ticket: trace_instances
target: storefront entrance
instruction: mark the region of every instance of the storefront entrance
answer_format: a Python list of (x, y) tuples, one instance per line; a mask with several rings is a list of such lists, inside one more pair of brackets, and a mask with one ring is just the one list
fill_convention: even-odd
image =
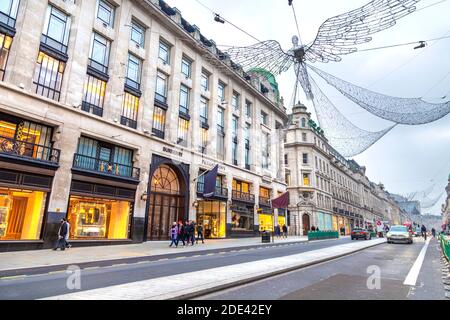
[(180, 181), (175, 171), (167, 165), (160, 165), (155, 171), (151, 179), (151, 188), (149, 205), (147, 237), (148, 240), (164, 240), (169, 239), (169, 229), (172, 223), (184, 219), (185, 203), (185, 196), (181, 189)]
[(0, 188), (0, 240), (36, 240), (40, 239), (47, 195), (45, 192), (26, 190), (17, 190), (4, 188)]
[(302, 219), (303, 231), (303, 235), (307, 235), (309, 230), (310, 230), (310, 218), (308, 214), (303, 214)]
[(226, 202), (220, 201), (208, 201), (199, 201), (197, 209), (197, 224), (203, 227), (204, 237), (212, 239), (217, 238), (225, 238), (226, 234)]

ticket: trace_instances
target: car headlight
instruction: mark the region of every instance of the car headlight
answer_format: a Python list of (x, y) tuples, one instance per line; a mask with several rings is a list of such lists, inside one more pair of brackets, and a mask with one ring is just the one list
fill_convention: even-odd
[(391, 237), (392, 234), (389, 232), (387, 233), (387, 237)]

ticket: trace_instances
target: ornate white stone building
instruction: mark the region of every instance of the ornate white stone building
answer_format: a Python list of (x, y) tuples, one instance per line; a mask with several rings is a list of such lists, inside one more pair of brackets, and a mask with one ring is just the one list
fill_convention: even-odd
[[(279, 143), (282, 129), (287, 117), (273, 76), (261, 69), (245, 73), (200, 32), (199, 28), (185, 20), (177, 9), (157, 0), (2, 0), (0, 4), (0, 251), (49, 247), (55, 239), (60, 219), (67, 218), (71, 225), (70, 238), (76, 245), (127, 243), (168, 238), (169, 225), (178, 220), (195, 220), (204, 226), (205, 236), (213, 238), (256, 235), (259, 229), (273, 227), (270, 199), (285, 191), (283, 153), (283, 143)], [(197, 176), (219, 164), (215, 195), (210, 199), (202, 199), (203, 181)], [(275, 212), (275, 223), (286, 223), (285, 212)]]
[(287, 129), (285, 143), (285, 159), (287, 188), (290, 194), (290, 205), (289, 209), (290, 223), (290, 233), (295, 234), (305, 234), (313, 226), (323, 230), (336, 230), (348, 235), (353, 227), (374, 227), (377, 220), (384, 221), (394, 224), (402, 224), (405, 218), (400, 208), (384, 189), (383, 185), (378, 185), (370, 181), (365, 175), (365, 167), (360, 166), (353, 160), (347, 160), (329, 145), (325, 133), (311, 118), (304, 105), (299, 103), (293, 107), (292, 123)]

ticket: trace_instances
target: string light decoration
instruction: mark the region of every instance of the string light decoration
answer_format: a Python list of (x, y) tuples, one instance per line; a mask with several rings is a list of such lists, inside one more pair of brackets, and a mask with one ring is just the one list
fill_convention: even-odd
[(395, 25), (397, 20), (415, 11), (415, 4), (421, 0), (374, 0), (361, 7), (340, 15), (327, 19), (319, 28), (315, 39), (311, 45), (298, 45), (298, 37), (293, 38), (294, 47), (285, 53), (277, 41), (273, 40), (265, 41), (246, 47), (232, 47), (226, 51), (232, 60), (240, 64), (245, 68), (251, 68), (256, 67), (265, 68), (272, 73), (279, 74), (289, 69), (293, 62), (302, 62), (306, 61), (315, 62), (341, 61), (341, 55), (357, 52), (356, 45), (366, 43), (372, 40), (369, 35), (382, 31)]
[(343, 95), (369, 112), (379, 117), (399, 124), (412, 125), (426, 124), (437, 120), (445, 116), (450, 113), (450, 101), (442, 103), (430, 103), (425, 101), (420, 98), (403, 98), (390, 96), (371, 91), (338, 78), (315, 67), (309, 65), (307, 66), (324, 79), (327, 83), (335, 88)]
[(393, 128), (395, 127), (395, 124), (383, 130), (376, 132), (372, 132), (364, 130), (356, 126), (351, 122), (340, 112), (320, 89), (312, 77), (309, 77), (313, 99), (312, 100), (321, 128), (324, 128), (326, 137), (331, 145), (341, 154), (345, 157), (352, 157), (363, 152), (380, 139)]
[[(313, 101), (320, 125), (327, 133), (331, 145), (344, 156), (349, 157), (354, 156), (364, 151), (392, 129), (395, 125), (377, 132), (369, 132), (357, 127), (344, 117), (313, 81), (308, 73), (306, 62), (319, 62), (342, 61), (341, 56), (359, 51), (357, 45), (372, 41), (371, 35), (389, 28), (395, 25), (397, 20), (415, 11), (415, 5), (421, 0), (372, 0), (364, 6), (328, 19), (319, 28), (315, 39), (311, 44), (305, 45), (300, 44), (297, 35), (292, 38), (293, 47), (285, 52), (277, 41), (273, 40), (263, 41), (247, 47), (231, 47), (226, 52), (231, 60), (241, 65), (244, 69), (257, 68), (263, 68), (275, 75), (288, 71), (293, 65), (295, 70), (297, 79), (296, 84), (300, 84), (308, 99)], [(428, 104), (420, 99), (412, 99), (404, 100), (379, 94), (353, 85), (340, 85), (340, 92), (377, 116), (402, 124), (418, 124), (431, 122), (447, 114), (446, 108), (450, 109), (450, 104)], [(400, 103), (409, 102), (406, 112), (400, 108)], [(386, 101), (390, 103), (385, 106)]]

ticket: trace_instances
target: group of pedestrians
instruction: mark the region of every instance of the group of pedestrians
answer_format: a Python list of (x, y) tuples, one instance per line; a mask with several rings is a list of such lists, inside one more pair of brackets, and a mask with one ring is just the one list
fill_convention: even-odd
[(283, 225), (281, 228), (280, 225), (276, 225), (275, 228), (275, 235), (279, 238), (283, 238), (281, 237), (287, 238), (287, 235), (288, 231), (286, 225)]
[(311, 231), (320, 231), (318, 225), (317, 227), (313, 225), (311, 228)]
[(71, 246), (68, 241), (70, 229), (70, 225), (66, 219), (62, 218), (60, 222), (60, 227), (59, 227), (57, 235), (58, 235), (58, 239), (54, 248), (53, 249), (55, 252), (59, 247), (63, 252), (66, 248), (70, 248)]
[[(184, 221), (186, 222), (179, 221), (178, 223), (174, 221), (169, 233), (171, 241), (169, 247), (172, 247), (174, 244), (177, 248), (180, 241), (183, 243), (183, 247), (191, 244), (193, 247), (194, 243), (198, 244), (198, 240), (201, 240), (203, 244), (204, 242), (203, 227), (200, 225), (196, 225), (194, 221)], [(197, 231), (197, 239), (195, 236), (195, 231)]]

